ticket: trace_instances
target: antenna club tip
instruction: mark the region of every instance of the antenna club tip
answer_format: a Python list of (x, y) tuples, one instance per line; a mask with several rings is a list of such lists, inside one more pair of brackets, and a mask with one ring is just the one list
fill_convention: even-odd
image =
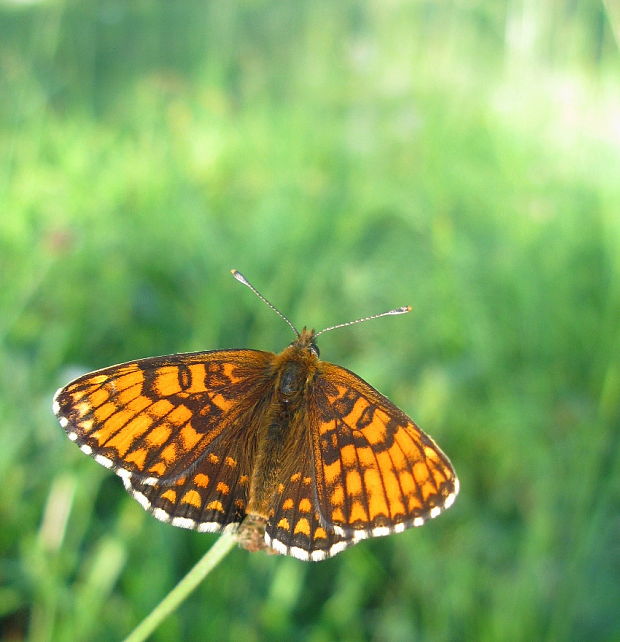
[(235, 269), (231, 269), (231, 273), (235, 279), (247, 285), (248, 284), (247, 280), (239, 271)]

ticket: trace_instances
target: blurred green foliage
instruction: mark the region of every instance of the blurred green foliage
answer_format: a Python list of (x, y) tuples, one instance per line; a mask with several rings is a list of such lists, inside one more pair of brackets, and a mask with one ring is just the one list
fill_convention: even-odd
[(323, 326), (410, 303), (414, 313), (332, 333), (321, 339), (322, 357), (353, 369), (390, 397), (437, 439), (457, 467), (463, 491), (452, 509), (422, 529), (363, 543), (319, 565), (236, 550), (156, 633), (156, 640), (617, 640), (620, 635), (620, 227), (619, 24), (613, 3), (556, 1), (235, 1), (6, 0), (0, 4), (0, 275), (0, 627), (5, 640), (114, 640), (125, 636), (215, 540), (158, 523), (126, 495), (118, 478), (98, 466), (67, 440), (50, 411), (52, 393), (80, 372), (135, 358), (181, 351), (246, 346), (279, 351), (292, 338), (286, 326), (229, 277), (228, 269), (239, 268), (298, 325)]

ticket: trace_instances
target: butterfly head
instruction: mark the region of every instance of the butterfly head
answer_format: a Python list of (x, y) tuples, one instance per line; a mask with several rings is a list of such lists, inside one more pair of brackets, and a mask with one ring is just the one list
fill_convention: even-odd
[(309, 330), (304, 326), (297, 339), (290, 344), (290, 347), (295, 347), (301, 350), (306, 350), (313, 354), (317, 358), (319, 358), (320, 354), (319, 348), (315, 341), (316, 332), (313, 328)]

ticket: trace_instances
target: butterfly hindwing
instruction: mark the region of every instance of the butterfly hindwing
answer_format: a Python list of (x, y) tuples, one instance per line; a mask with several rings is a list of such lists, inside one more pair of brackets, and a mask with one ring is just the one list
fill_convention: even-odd
[(313, 466), (309, 446), (303, 450), (297, 462), (297, 470), (288, 476), (276, 495), (273, 512), (266, 526), (266, 543), (279, 553), (293, 556), (299, 559), (317, 561), (325, 559), (346, 548), (349, 542), (326, 525), (320, 514), (317, 500)]
[(155, 485), (150, 485), (128, 478), (124, 480), (126, 489), (141, 505), (158, 519), (173, 525), (196, 530), (202, 532), (219, 532), (226, 528), (233, 529), (244, 520), (248, 497), (248, 490), (251, 472), (249, 461), (251, 457), (246, 450), (253, 446), (232, 431), (219, 438), (197, 464), (193, 466), (193, 470), (172, 483), (161, 482)]

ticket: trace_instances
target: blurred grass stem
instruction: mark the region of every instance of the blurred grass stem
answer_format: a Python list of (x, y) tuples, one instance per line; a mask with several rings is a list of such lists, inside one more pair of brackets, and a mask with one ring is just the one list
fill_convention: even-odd
[(148, 638), (161, 622), (180, 605), (217, 564), (223, 559), (236, 543), (234, 537), (228, 534), (223, 534), (199, 561), (176, 586), (134, 630), (125, 640), (125, 642), (140, 642)]

